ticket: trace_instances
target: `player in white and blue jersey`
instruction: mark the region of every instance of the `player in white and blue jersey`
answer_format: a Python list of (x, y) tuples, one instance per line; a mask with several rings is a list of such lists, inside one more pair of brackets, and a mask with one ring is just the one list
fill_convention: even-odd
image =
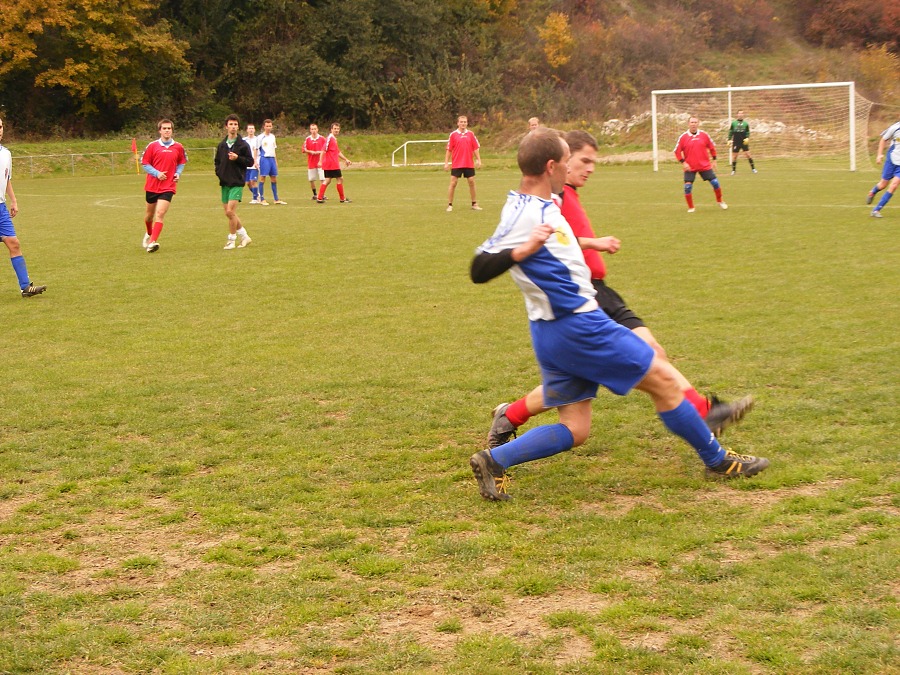
[(284, 205), (285, 201), (279, 199), (277, 184), (278, 169), (276, 156), (277, 142), (274, 133), (272, 133), (273, 123), (271, 119), (265, 119), (263, 125), (263, 133), (259, 138), (258, 144), (259, 152), (259, 202), (264, 205), (268, 205), (264, 197), (265, 180), (268, 176), (271, 180), (271, 185), (275, 204)]
[[(867, 195), (866, 203), (871, 204), (876, 194), (881, 190), (887, 188), (885, 193), (871, 213), (871, 217), (882, 218), (881, 211), (893, 195), (900, 183), (900, 121), (888, 127), (881, 135), (876, 161), (878, 163), (885, 160), (881, 179)], [(892, 144), (885, 156), (885, 148), (888, 143)]]
[(249, 123), (246, 128), (247, 135), (242, 138), (250, 146), (252, 155), (254, 162), (252, 166), (246, 169), (245, 174), (245, 185), (250, 189), (252, 197), (250, 204), (260, 204), (258, 187), (259, 171), (259, 138), (255, 132), (255, 125)]
[(514, 465), (554, 455), (586, 442), (591, 428), (591, 403), (600, 385), (621, 396), (636, 388), (650, 395), (665, 426), (689, 442), (712, 474), (725, 477), (754, 475), (769, 466), (766, 459), (732, 453), (720, 445), (695, 408), (685, 398), (673, 374), (671, 365), (656, 355), (652, 347), (633, 332), (610, 319), (597, 304), (588, 268), (577, 240), (551, 196), (563, 189), (567, 173), (568, 147), (556, 131), (540, 127), (521, 140), (517, 159), (523, 175), (519, 191), (510, 192), (495, 234), (478, 249), (470, 270), (473, 282), (484, 283), (508, 270), (524, 295), (534, 349), (541, 372), (545, 407), (558, 407), (560, 423), (536, 427), (504, 445), (475, 453), (469, 460), (484, 499), (505, 500), (505, 470)]
[[(10, 260), (18, 281), (22, 297), (26, 298), (41, 294), (46, 290), (46, 286), (32, 283), (28, 274), (24, 257), (21, 253), (20, 244), (11, 219), (17, 215), (18, 209), (17, 201), (11, 181), (12, 175), (12, 161), (9, 149), (0, 145), (0, 239), (6, 246), (9, 252)], [(0, 142), (3, 136), (3, 122), (0, 118)]]

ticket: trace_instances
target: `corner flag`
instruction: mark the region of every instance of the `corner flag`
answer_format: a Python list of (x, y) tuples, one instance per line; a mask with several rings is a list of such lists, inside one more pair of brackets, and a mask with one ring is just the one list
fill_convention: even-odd
[(134, 156), (134, 158), (136, 169), (136, 173), (140, 173), (139, 165), (138, 160), (136, 140), (134, 137), (131, 142), (131, 151)]

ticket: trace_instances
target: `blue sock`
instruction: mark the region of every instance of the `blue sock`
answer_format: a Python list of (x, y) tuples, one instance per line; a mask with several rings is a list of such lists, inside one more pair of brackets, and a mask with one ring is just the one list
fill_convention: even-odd
[(873, 195), (877, 194), (880, 190), (881, 188), (878, 187), (878, 184), (876, 184), (872, 189), (870, 192)]
[(659, 417), (668, 429), (688, 442), (696, 451), (706, 466), (714, 466), (723, 460), (725, 456), (725, 452), (697, 411), (686, 398), (679, 406), (672, 410), (658, 413)]
[(259, 198), (259, 188), (257, 187), (252, 187), (251, 190), (252, 196), (254, 200), (258, 200)]
[(258, 186), (258, 198), (260, 201), (264, 200), (264, 182), (260, 182)]
[(574, 439), (570, 430), (564, 424), (559, 423), (552, 425), (546, 425), (534, 428), (521, 436), (503, 445), (491, 450), (491, 454), (495, 461), (506, 468), (519, 464), (551, 456), (571, 449), (574, 444)]
[(10, 259), (12, 265), (16, 274), (20, 288), (23, 290), (29, 286), (30, 282), (26, 267), (26, 264), (23, 256), (19, 255)]
[(893, 193), (886, 191), (875, 208), (874, 211), (880, 211), (888, 202), (893, 197)]
[(279, 200), (277, 190), (277, 183), (273, 181), (271, 185), (272, 190), (274, 198), (274, 202)]

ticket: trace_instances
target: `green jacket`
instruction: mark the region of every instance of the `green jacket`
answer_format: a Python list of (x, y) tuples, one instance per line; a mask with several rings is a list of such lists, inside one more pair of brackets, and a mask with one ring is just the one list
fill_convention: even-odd
[(750, 135), (749, 123), (745, 120), (739, 120), (735, 119), (731, 123), (728, 135), (728, 140), (731, 140), (735, 134), (741, 135), (743, 139), (748, 139)]

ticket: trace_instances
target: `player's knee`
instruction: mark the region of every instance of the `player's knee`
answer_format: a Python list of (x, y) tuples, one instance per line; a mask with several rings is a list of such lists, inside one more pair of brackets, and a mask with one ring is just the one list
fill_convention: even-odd
[(577, 447), (583, 445), (588, 439), (590, 432), (590, 423), (581, 424), (569, 422), (566, 425), (573, 437), (573, 447)]
[(713, 178), (710, 182), (711, 186), (715, 189), (719, 189), (720, 185), (718, 178)]
[(687, 196), (687, 194), (691, 194), (692, 192), (693, 183), (687, 182), (684, 185), (684, 192)]
[(20, 254), (20, 246), (18, 238), (15, 236), (10, 237), (3, 237), (2, 240), (7, 247), (11, 258)]

